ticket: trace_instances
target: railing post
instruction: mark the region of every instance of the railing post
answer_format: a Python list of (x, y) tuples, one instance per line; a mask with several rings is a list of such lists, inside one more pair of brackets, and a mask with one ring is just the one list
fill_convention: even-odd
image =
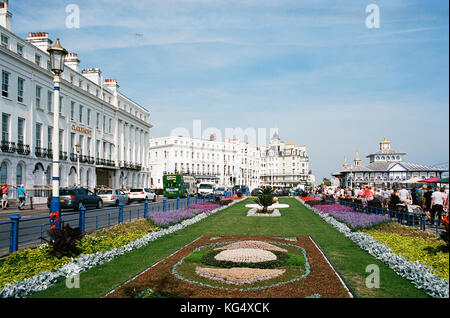
[(422, 215), (422, 223), (421, 227), (424, 232), (426, 229), (426, 216), (424, 215)]
[(20, 215), (18, 214), (13, 214), (9, 216), (12, 223), (11, 222), (10, 239), (10, 247), (9, 252), (12, 253), (18, 250), (19, 229)]
[(119, 203), (118, 207), (119, 213), (118, 217), (118, 221), (119, 225), (121, 223), (123, 223), (123, 203)]
[(186, 201), (187, 207), (191, 206), (190, 205), (190, 195), (188, 195)]
[(83, 206), (82, 206), (79, 211), (79, 227), (81, 232), (84, 233), (85, 231), (85, 216), (86, 208)]
[(179, 210), (180, 208), (180, 197), (177, 197), (176, 200), (176, 210)]
[(439, 226), (440, 220), (438, 216), (436, 219), (436, 235), (439, 235)]
[(144, 218), (147, 218), (148, 212), (148, 200), (145, 200), (144, 205)]
[(195, 197), (195, 204), (198, 204), (198, 194), (196, 194)]
[(166, 212), (167, 210), (167, 198), (163, 198), (163, 212)]

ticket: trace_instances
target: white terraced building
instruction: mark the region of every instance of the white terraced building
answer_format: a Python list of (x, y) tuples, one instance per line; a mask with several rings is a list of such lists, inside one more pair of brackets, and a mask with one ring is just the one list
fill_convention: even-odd
[(315, 182), (315, 178), (309, 166), (309, 157), (307, 151), (306, 146), (297, 145), (292, 142), (282, 142), (276, 132), (270, 141), (268, 147), (261, 147), (261, 181), (263, 185), (267, 185), (279, 188), (304, 188), (309, 186), (313, 186)]
[(379, 187), (389, 186), (390, 187), (397, 183), (403, 183), (407, 184), (407, 180), (422, 179), (426, 179), (434, 177), (440, 177), (448, 170), (430, 165), (426, 165), (403, 161), (403, 158), (406, 153), (396, 151), (391, 148), (391, 142), (384, 138), (379, 144), (379, 150), (366, 156), (369, 158), (369, 164), (365, 165), (361, 165), (361, 160), (357, 154), (351, 167), (345, 160), (342, 170), (331, 175), (339, 179), (340, 186), (345, 187), (354, 187), (366, 185), (371, 185)]
[[(76, 53), (69, 53), (61, 80), (60, 137), (60, 174), (62, 187), (71, 186), (77, 183), (80, 173), (80, 185), (93, 189), (100, 186), (117, 187), (123, 185), (127, 187), (150, 187), (150, 173), (148, 165), (148, 144), (151, 125), (149, 111), (121, 93), (116, 79), (103, 79), (99, 68), (79, 69), (80, 61)], [(12, 15), (8, 7), (7, 1), (0, 2), (0, 31), (1, 35), (0, 56), (1, 90), (0, 105), (1, 120), (0, 183), (12, 185), (24, 184), (27, 189), (37, 188), (42, 189), (50, 188), (52, 177), (52, 151), (59, 145), (52, 145), (53, 105), (53, 74), (49, 69), (49, 55), (46, 49), (53, 43), (47, 32), (30, 32), (28, 38), (24, 39), (12, 32), (10, 20)], [(80, 168), (78, 172), (75, 144), (81, 144), (80, 161)], [(33, 196), (40, 196), (44, 200), (49, 191), (34, 191)], [(10, 191), (13, 197), (16, 191)]]
[(198, 182), (209, 182), (224, 186), (243, 185), (249, 186), (250, 190), (259, 186), (259, 172), (260, 162), (259, 149), (251, 146), (246, 142), (235, 139), (228, 139), (225, 141), (217, 141), (212, 134), (210, 140), (197, 139), (188, 137), (174, 136), (163, 137), (151, 139), (149, 151), (150, 155), (149, 165), (151, 170), (152, 180), (152, 187), (158, 189), (163, 189), (162, 178), (164, 174), (179, 173), (192, 175), (196, 178)]

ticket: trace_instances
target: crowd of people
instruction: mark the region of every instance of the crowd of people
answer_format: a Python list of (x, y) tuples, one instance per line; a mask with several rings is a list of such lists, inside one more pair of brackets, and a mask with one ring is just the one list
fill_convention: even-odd
[(388, 209), (388, 210), (401, 212), (408, 211), (408, 206), (414, 209), (420, 209), (427, 217), (427, 221), (433, 225), (436, 219), (441, 220), (443, 216), (448, 216), (449, 204), (449, 199), (448, 190), (444, 187), (433, 187), (425, 184), (420, 187), (414, 187), (410, 190), (404, 185), (399, 189), (395, 186), (391, 188), (386, 186), (382, 188), (377, 188), (369, 185), (354, 189), (338, 187), (333, 187), (317, 188), (313, 190), (313, 194), (322, 196), (329, 199), (350, 201), (361, 205)]

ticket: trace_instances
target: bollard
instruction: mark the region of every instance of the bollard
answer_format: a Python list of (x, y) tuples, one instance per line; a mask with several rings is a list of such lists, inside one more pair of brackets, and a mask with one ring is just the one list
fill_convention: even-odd
[(144, 205), (144, 218), (147, 218), (148, 210), (148, 200), (145, 200)]
[(166, 212), (167, 210), (167, 198), (163, 198), (163, 212)]
[(188, 195), (187, 198), (186, 202), (187, 206), (188, 208), (190, 204), (190, 195)]
[(12, 223), (11, 222), (10, 235), (10, 247), (9, 252), (12, 253), (18, 250), (19, 229), (20, 215), (18, 214), (13, 214), (9, 216)]
[(198, 204), (198, 194), (196, 194), (195, 197), (195, 204)]
[(83, 205), (79, 210), (79, 227), (81, 232), (84, 233), (85, 231), (85, 215), (86, 209)]
[(176, 210), (179, 210), (180, 208), (180, 197), (177, 197), (176, 200)]
[(119, 209), (118, 222), (120, 225), (123, 221), (123, 203), (119, 203)]
[(439, 226), (440, 220), (438, 216), (436, 219), (436, 235), (439, 235)]

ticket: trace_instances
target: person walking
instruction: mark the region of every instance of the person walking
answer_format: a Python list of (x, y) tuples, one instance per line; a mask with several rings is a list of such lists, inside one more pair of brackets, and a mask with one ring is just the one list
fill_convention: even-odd
[(407, 204), (409, 199), (410, 199), (410, 194), (408, 190), (406, 189), (406, 185), (403, 185), (401, 190), (399, 191), (400, 199), (403, 203)]
[(8, 195), (9, 191), (7, 185), (8, 184), (3, 184), (3, 186), (1, 190), (2, 198), (2, 209), (7, 209), (8, 203)]
[(445, 189), (442, 187), (439, 192), (437, 187), (435, 191), (435, 192), (432, 193), (431, 200), (431, 212), (430, 210), (431, 223), (433, 226), (435, 219), (436, 214), (438, 222), (440, 222), (442, 215), (444, 205), (445, 197)]
[(24, 188), (23, 184), (17, 188), (17, 196), (19, 200), (19, 207), (18, 205), (19, 210), (23, 210), (22, 209), (25, 204), (26, 198), (26, 190)]
[(423, 210), (430, 219), (431, 206), (432, 196), (433, 192), (430, 186), (425, 189), (428, 190), (424, 193), (422, 205)]

